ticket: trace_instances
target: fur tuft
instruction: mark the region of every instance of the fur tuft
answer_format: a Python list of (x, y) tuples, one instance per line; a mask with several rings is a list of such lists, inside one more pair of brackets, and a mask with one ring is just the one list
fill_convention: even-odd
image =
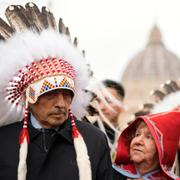
[(20, 146), (19, 157), (18, 173), (18, 180), (26, 180), (27, 168), (26, 160), (27, 156), (28, 148), (28, 144), (26, 138), (25, 138), (23, 142)]
[(88, 154), (87, 148), (85, 143), (81, 135), (79, 133), (79, 136), (75, 138), (74, 139), (74, 143), (76, 154), (78, 167), (79, 169), (79, 180), (92, 180), (91, 166), (90, 161)]

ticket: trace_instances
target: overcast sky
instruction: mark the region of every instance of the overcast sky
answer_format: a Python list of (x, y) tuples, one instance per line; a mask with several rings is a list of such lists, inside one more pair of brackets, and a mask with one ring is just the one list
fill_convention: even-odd
[[(45, 0), (33, 0), (39, 5), (50, 5), (55, 14), (56, 17), (62, 17), (66, 26), (67, 24), (70, 29), (72, 37), (77, 36), (79, 40), (79, 49), (85, 49), (86, 53), (86, 58), (93, 70), (96, 78), (100, 80), (102, 79), (109, 78), (116, 80), (120, 80), (122, 73), (130, 59), (145, 47), (148, 40), (149, 34), (154, 25), (157, 24), (162, 32), (163, 40), (167, 48), (179, 56), (180, 54), (180, 0), (55, 0), (51, 1)], [(3, 10), (3, 7), (7, 5), (8, 0), (0, 1), (1, 14)], [(28, 0), (11, 0), (11, 2), (24, 4)]]

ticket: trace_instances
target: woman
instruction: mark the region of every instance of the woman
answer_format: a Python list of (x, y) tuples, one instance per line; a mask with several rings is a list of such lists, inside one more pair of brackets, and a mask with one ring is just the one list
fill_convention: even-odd
[(172, 173), (171, 169), (175, 158), (177, 148), (180, 135), (180, 112), (176, 111), (167, 112), (139, 117), (130, 125), (123, 131), (119, 139), (116, 159), (113, 167), (115, 171), (114, 179), (118, 180), (128, 179), (126, 180), (135, 179), (154, 179), (165, 180), (180, 179)]

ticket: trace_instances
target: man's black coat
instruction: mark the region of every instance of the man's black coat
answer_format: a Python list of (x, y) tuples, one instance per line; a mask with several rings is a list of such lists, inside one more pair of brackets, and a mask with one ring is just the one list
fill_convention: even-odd
[[(30, 143), (28, 147), (27, 167), (28, 169), (27, 176), (26, 180), (79, 180), (78, 173), (78, 169), (76, 160), (76, 156), (71, 133), (71, 126), (69, 118), (58, 130), (50, 132), (40, 131), (34, 128), (29, 124)], [(95, 127), (86, 122), (75, 121), (77, 126), (85, 141), (88, 151), (90, 158), (92, 170), (92, 180), (111, 180), (112, 173), (111, 162), (107, 142), (104, 134)], [(19, 122), (6, 126), (0, 128), (0, 180), (17, 180), (17, 170), (19, 159), (19, 143), (18, 145), (19, 134), (22, 128), (22, 122)]]

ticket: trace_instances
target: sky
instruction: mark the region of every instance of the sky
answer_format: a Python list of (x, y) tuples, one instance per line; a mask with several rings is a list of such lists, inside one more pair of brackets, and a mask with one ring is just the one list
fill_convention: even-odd
[[(99, 81), (107, 78), (119, 81), (127, 65), (134, 56), (139, 52), (144, 49), (148, 41), (149, 33), (156, 23), (161, 31), (163, 40), (167, 48), (173, 52), (178, 56), (180, 56), (180, 0), (51, 0), (33, 0), (38, 5), (48, 5), (54, 13), (56, 18), (60, 16), (63, 20), (64, 24), (70, 28), (71, 36), (73, 37), (77, 36), (79, 41), (79, 50), (86, 50), (86, 61), (90, 64), (95, 76)], [(25, 4), (28, 0), (0, 0), (0, 14), (9, 3), (20, 4)]]

